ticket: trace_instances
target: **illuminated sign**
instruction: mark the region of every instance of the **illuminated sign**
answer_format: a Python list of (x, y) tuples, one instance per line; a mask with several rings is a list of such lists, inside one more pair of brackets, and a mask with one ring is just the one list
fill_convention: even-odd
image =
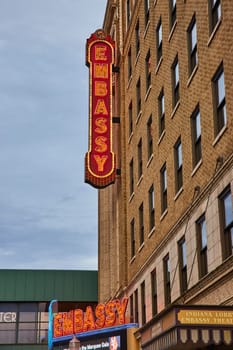
[(114, 43), (110, 36), (106, 36), (102, 30), (98, 30), (87, 39), (86, 52), (86, 64), (89, 68), (89, 149), (85, 157), (85, 182), (86, 182), (97, 188), (102, 188), (112, 184), (115, 180), (115, 156), (112, 150), (112, 72), (114, 60)]
[(96, 307), (94, 311), (91, 306), (87, 306), (85, 312), (81, 309), (77, 309), (66, 312), (60, 312), (54, 315), (53, 324), (53, 336), (54, 338), (93, 330), (125, 324), (125, 316), (128, 300), (127, 298), (123, 298), (121, 301), (117, 299), (116, 300), (112, 300), (105, 304), (99, 303)]
[(80, 350), (121, 350), (121, 339), (120, 335), (116, 335), (118, 336), (111, 336), (107, 338), (95, 339), (90, 341), (82, 342), (82, 344), (80, 346)]
[(216, 310), (193, 310), (189, 309), (191, 310), (180, 310), (178, 313), (178, 321), (182, 324), (199, 324), (218, 325), (233, 325), (233, 311), (229, 311), (223, 310), (222, 311)]

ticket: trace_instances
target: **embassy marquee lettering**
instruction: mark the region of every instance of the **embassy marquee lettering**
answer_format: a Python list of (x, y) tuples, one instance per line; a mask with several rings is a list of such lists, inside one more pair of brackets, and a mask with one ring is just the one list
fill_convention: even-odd
[(109, 302), (105, 304), (99, 303), (96, 307), (94, 312), (91, 306), (87, 306), (85, 312), (81, 309), (77, 309), (66, 312), (62, 312), (55, 314), (53, 322), (53, 335), (55, 338), (67, 335), (79, 333), (113, 326), (118, 325), (125, 324), (125, 315), (128, 302), (128, 298), (123, 298), (121, 301), (117, 299)]
[(110, 37), (111, 36), (106, 36), (102, 30), (97, 30), (87, 41), (87, 66), (89, 66), (89, 129), (89, 150), (86, 154), (85, 161), (85, 182), (86, 182), (97, 188), (105, 187), (114, 182), (115, 178), (115, 156), (112, 150), (112, 71), (114, 56), (114, 43)]

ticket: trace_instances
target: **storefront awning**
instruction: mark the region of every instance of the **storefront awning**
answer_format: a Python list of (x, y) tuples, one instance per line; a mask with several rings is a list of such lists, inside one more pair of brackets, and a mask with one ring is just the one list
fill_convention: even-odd
[(188, 350), (199, 349), (208, 347), (222, 350), (232, 348), (233, 342), (233, 307), (204, 306), (173, 306), (159, 317), (153, 319), (155, 320), (138, 331), (141, 337), (141, 345), (143, 350)]

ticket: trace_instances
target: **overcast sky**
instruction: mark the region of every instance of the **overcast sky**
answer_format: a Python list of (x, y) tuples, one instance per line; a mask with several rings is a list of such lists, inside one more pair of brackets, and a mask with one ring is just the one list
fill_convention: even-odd
[(88, 147), (88, 69), (85, 65), (85, 51), (86, 39), (97, 29), (102, 27), (107, 0), (0, 0), (0, 268), (53, 269), (97, 269), (97, 190), (84, 182), (84, 157)]

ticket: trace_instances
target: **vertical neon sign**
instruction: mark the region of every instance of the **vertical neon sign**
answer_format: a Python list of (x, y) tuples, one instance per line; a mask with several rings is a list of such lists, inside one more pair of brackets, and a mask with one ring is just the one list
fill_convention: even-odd
[(94, 33), (93, 33), (87, 41), (86, 50), (86, 64), (89, 68), (89, 149), (85, 157), (85, 182), (86, 182), (97, 188), (102, 188), (112, 184), (115, 180), (115, 156), (112, 150), (112, 72), (114, 61), (114, 43), (110, 36), (106, 36), (102, 30), (98, 30)]

